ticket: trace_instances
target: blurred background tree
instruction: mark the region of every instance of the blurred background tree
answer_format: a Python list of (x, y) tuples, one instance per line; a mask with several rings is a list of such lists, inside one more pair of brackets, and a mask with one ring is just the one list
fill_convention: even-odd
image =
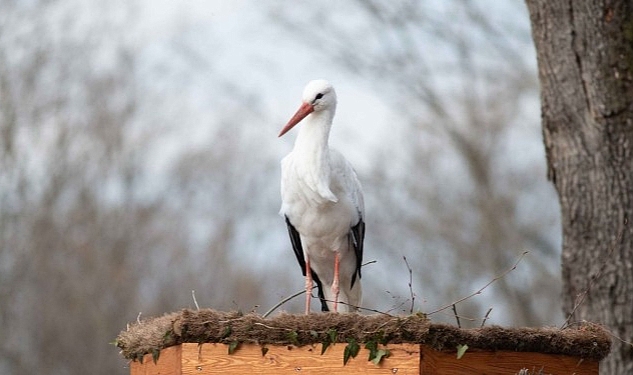
[[(540, 133), (535, 63), (526, 10), (519, 0), (503, 4), (457, 0), (432, 2), (399, 1), (387, 3), (365, 1), (298, 4), (286, 8), (282, 2), (262, 4), (247, 0), (226, 5), (192, 1), (185, 6), (167, 1), (90, 1), (68, 0), (16, 1), (0, 0), (0, 336), (0, 373), (13, 374), (45, 372), (56, 374), (128, 372), (110, 342), (136, 315), (157, 315), (192, 305), (191, 289), (203, 307), (265, 311), (278, 300), (302, 288), (303, 282), (279, 215), (279, 159), (290, 150), (292, 140), (278, 140), (275, 135), (297, 104), (302, 88), (309, 79), (327, 77), (336, 84), (341, 102), (332, 141), (356, 165), (365, 189), (368, 217), (367, 260), (377, 260), (364, 271), (365, 307), (401, 314), (411, 309), (405, 255), (412, 268), (415, 311), (428, 311), (470, 293), (512, 265), (524, 250), (532, 251), (518, 269), (457, 309), (477, 326), (490, 305), (493, 323), (524, 325), (554, 324), (561, 318), (558, 305), (560, 236), (556, 196), (545, 179), (545, 161)], [(283, 306), (289, 312), (301, 312), (301, 300)], [(452, 315), (435, 314), (432, 319), (453, 321)]]

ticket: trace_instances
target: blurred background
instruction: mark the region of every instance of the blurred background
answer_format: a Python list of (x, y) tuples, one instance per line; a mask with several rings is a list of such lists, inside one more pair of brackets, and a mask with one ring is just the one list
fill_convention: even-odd
[[(552, 185), (546, 181), (544, 149), (541, 141), (538, 80), (527, 11), (522, 0), (333, 1), (318, 2), (187, 0), (0, 0), (0, 338), (0, 374), (126, 374), (129, 368), (111, 343), (128, 322), (193, 306), (192, 289), (201, 307), (264, 313), (278, 301), (302, 289), (304, 282), (292, 251), (283, 219), (279, 215), (279, 160), (292, 149), (296, 130), (279, 140), (277, 133), (300, 104), (302, 89), (310, 79), (326, 78), (335, 85), (340, 99), (330, 144), (344, 153), (356, 168), (365, 190), (367, 232), (364, 261), (375, 261), (363, 268), (364, 307), (394, 314), (434, 311), (475, 291), (511, 267), (525, 250), (529, 252), (513, 270), (474, 297), (456, 306), (463, 326), (479, 326), (490, 307), (489, 325), (552, 325), (561, 323), (559, 260), (561, 241), (558, 201)], [(301, 313), (304, 299), (298, 298), (282, 306), (282, 311)], [(450, 309), (430, 315), (434, 321), (456, 322)]]

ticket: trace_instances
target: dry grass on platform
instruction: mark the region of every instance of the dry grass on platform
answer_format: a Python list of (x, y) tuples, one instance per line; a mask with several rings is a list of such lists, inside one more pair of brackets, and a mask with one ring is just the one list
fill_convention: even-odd
[(470, 349), (499, 350), (560, 354), (599, 360), (609, 353), (611, 342), (609, 334), (598, 325), (588, 324), (562, 330), (555, 328), (505, 328), (493, 326), (476, 329), (461, 329), (449, 325), (432, 323), (422, 314), (404, 316), (321, 313), (306, 315), (281, 314), (273, 318), (264, 318), (255, 314), (241, 314), (237, 312), (220, 312), (210, 309), (194, 310), (187, 309), (132, 324), (116, 338), (116, 342), (125, 358), (137, 359), (146, 354), (155, 354), (164, 348), (186, 342), (193, 343), (246, 343), (292, 345), (299, 346), (325, 342), (334, 337), (337, 342), (346, 342), (350, 338), (360, 343), (372, 341), (383, 343), (416, 343), (425, 344), (437, 350), (454, 350), (459, 345), (467, 344)]

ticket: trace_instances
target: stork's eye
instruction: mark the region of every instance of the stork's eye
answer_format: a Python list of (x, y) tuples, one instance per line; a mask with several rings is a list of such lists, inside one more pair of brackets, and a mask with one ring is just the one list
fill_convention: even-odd
[(318, 93), (315, 98), (315, 100), (321, 99), (323, 96), (323, 94), (322, 93)]

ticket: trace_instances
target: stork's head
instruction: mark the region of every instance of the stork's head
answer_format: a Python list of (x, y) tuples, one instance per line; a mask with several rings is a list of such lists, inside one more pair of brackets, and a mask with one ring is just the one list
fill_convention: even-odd
[(313, 80), (308, 83), (303, 92), (302, 104), (295, 114), (281, 131), (279, 137), (283, 135), (307, 116), (314, 112), (320, 112), (326, 110), (334, 111), (336, 107), (336, 94), (332, 85), (328, 82), (324, 80)]
[(327, 80), (313, 80), (308, 83), (303, 92), (303, 98), (302, 96), (303, 103), (307, 103), (313, 107), (313, 111), (317, 112), (326, 109), (336, 106), (336, 94), (332, 85)]

